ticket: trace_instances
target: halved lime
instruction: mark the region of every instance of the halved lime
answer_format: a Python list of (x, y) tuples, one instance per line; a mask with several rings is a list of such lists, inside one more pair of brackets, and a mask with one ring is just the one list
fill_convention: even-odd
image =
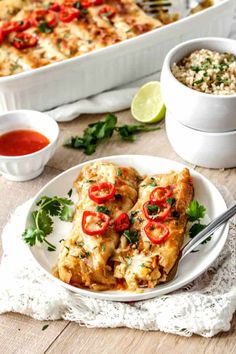
[(155, 81), (144, 84), (138, 91), (134, 97), (131, 104), (131, 112), (133, 117), (138, 121), (144, 123), (152, 123), (157, 122), (164, 118), (165, 113), (166, 109), (161, 96), (160, 84), (158, 81)]

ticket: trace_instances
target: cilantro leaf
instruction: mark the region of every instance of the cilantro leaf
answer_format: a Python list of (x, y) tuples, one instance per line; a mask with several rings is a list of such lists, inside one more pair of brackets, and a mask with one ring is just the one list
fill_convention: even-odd
[(104, 206), (96, 206), (96, 211), (99, 212), (109, 215), (110, 215), (110, 210)]
[(186, 211), (187, 217), (188, 215), (188, 220), (192, 222), (198, 220), (202, 218), (204, 218), (206, 209), (205, 208), (204, 206), (199, 204), (198, 201), (194, 200), (189, 204), (189, 205)]
[(53, 30), (48, 24), (46, 21), (41, 21), (43, 22), (40, 22), (38, 26), (39, 30), (43, 33), (51, 33)]
[(46, 239), (47, 235), (51, 234), (53, 230), (53, 216), (59, 216), (60, 219), (64, 221), (71, 221), (73, 213), (73, 211), (70, 207), (73, 203), (70, 199), (57, 197), (56, 196), (52, 197), (42, 196), (36, 204), (38, 207), (38, 209), (32, 212), (33, 226), (27, 229), (23, 232), (22, 237), (25, 242), (31, 246), (33, 246), (38, 242), (42, 243), (43, 242), (47, 244), (48, 251), (55, 251), (57, 248)]
[(34, 246), (36, 243), (36, 241), (43, 242), (45, 236), (42, 230), (40, 230), (32, 228), (28, 228), (23, 232), (22, 237), (26, 243), (30, 245), (30, 246)]
[(136, 138), (134, 134), (140, 132), (148, 132), (158, 130), (161, 128), (159, 127), (148, 128), (147, 126), (143, 125), (123, 125), (125, 126), (117, 127), (116, 129), (118, 133), (123, 140), (134, 141), (136, 140)]
[(35, 223), (38, 229), (40, 229), (45, 235), (49, 235), (52, 232), (53, 228), (52, 226), (53, 222), (51, 216), (45, 210), (41, 209), (38, 213), (37, 211), (33, 212), (35, 216), (34, 217)]
[(136, 231), (131, 231), (128, 230), (124, 231), (123, 235), (125, 236), (130, 243), (137, 243), (138, 241), (138, 232)]
[[(200, 223), (196, 223), (192, 225), (189, 231), (189, 234), (190, 238), (194, 238), (198, 233), (205, 229), (207, 225), (205, 225)], [(205, 244), (210, 241), (212, 237), (210, 236), (202, 242), (201, 243), (201, 244)]]
[(205, 229), (206, 225), (198, 223), (196, 223), (192, 225), (189, 231), (189, 234), (190, 238), (193, 238), (200, 232), (204, 229)]
[(175, 198), (170, 197), (166, 199), (166, 202), (171, 206), (175, 204), (176, 200)]
[(73, 211), (69, 206), (65, 205), (62, 209), (59, 215), (60, 220), (65, 221), (72, 221), (73, 213)]
[(64, 146), (75, 149), (79, 149), (83, 150), (85, 154), (90, 155), (94, 153), (99, 143), (100, 143), (106, 139), (110, 139), (113, 135), (116, 131), (120, 137), (124, 140), (131, 141), (135, 141), (135, 134), (139, 132), (147, 132), (157, 130), (161, 128), (155, 127), (150, 128), (145, 125), (125, 125), (118, 127), (117, 124), (118, 119), (115, 115), (110, 113), (106, 115), (105, 120), (89, 124), (87, 128), (83, 131), (83, 136), (73, 136), (68, 139), (64, 142)]

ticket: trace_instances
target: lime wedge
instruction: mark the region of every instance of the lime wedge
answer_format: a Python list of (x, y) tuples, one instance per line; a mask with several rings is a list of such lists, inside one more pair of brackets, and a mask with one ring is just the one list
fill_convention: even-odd
[(165, 113), (166, 109), (161, 96), (160, 84), (158, 81), (155, 81), (144, 84), (138, 91), (134, 97), (131, 104), (131, 112), (133, 117), (138, 121), (144, 123), (154, 123), (159, 121), (164, 118)]

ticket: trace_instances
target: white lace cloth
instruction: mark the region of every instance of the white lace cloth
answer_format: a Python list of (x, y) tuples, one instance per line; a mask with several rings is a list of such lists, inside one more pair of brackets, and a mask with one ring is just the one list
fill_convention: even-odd
[[(236, 226), (236, 220), (231, 219), (230, 232), (223, 251), (207, 271), (186, 287), (171, 294), (140, 302), (132, 303), (118, 303), (81, 297), (65, 289), (51, 280), (38, 266), (32, 258), (26, 246), (20, 236), (23, 228), (24, 216), (26, 214), (29, 202), (17, 208), (3, 232), (2, 237), (4, 253), (0, 267), (0, 313), (13, 311), (27, 315), (40, 320), (50, 320), (63, 319), (73, 321), (89, 327), (127, 327), (145, 330), (157, 330), (182, 335), (189, 336), (195, 333), (209, 338), (221, 331), (228, 331), (230, 327), (230, 322), (233, 314), (236, 309)], [(228, 205), (233, 203), (232, 197), (225, 188), (220, 188)]]

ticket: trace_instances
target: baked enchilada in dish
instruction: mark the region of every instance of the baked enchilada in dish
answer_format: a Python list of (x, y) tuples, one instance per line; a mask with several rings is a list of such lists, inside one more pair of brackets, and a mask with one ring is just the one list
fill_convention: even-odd
[(59, 0), (54, 2), (47, 0), (1, 0), (0, 5), (0, 76), (8, 76), (70, 58), (132, 38), (178, 20), (178, 14), (170, 14), (166, 8), (159, 7), (155, 18), (148, 15), (136, 4), (135, 0)]
[(57, 2), (24, 0), (2, 0), (0, 3), (0, 76), (5, 76), (15, 74), (23, 71), (42, 66), (86, 53), (136, 36), (162, 26), (162, 22), (147, 15), (137, 6), (133, 0), (58, 0)]
[(172, 172), (164, 174), (142, 177), (132, 167), (123, 167), (107, 162), (96, 162), (83, 168), (74, 184), (78, 197), (73, 223), (72, 230), (67, 239), (62, 241), (55, 275), (63, 281), (74, 286), (96, 290), (114, 290), (121, 289), (134, 291), (143, 287), (153, 288), (159, 283), (168, 281), (168, 275), (178, 261), (179, 254), (183, 243), (187, 221), (186, 210), (193, 197), (193, 187), (188, 168), (178, 172)]

